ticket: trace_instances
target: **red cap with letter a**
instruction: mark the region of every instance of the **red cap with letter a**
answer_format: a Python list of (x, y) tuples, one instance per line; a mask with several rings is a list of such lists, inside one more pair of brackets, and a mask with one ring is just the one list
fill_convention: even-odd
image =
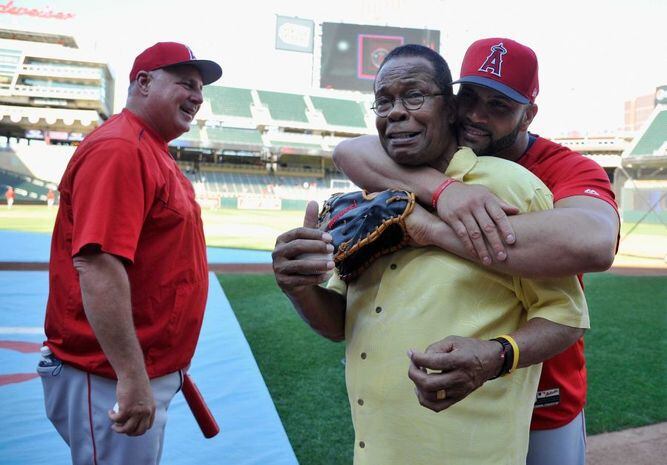
[(505, 38), (488, 38), (476, 41), (468, 49), (463, 60), (460, 78), (451, 84), (464, 83), (478, 85), (490, 88), (499, 91), (511, 99), (523, 104), (533, 103), (539, 91), (537, 57), (533, 50), (513, 40)]
[(159, 42), (148, 48), (136, 57), (131, 71), (129, 77), (130, 82), (134, 81), (140, 71), (150, 71), (177, 65), (188, 65), (196, 67), (199, 71), (204, 85), (214, 82), (220, 78), (222, 74), (222, 68), (216, 63), (209, 60), (197, 60), (190, 48), (183, 44), (174, 42)]

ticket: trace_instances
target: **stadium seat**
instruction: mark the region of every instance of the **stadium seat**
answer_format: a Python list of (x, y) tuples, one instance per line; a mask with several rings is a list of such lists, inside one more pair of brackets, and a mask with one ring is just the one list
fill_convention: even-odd
[(639, 140), (629, 154), (631, 156), (652, 155), (662, 147), (665, 142), (665, 128), (667, 128), (667, 109), (658, 112), (640, 137)]
[(247, 89), (229, 87), (215, 86), (206, 86), (204, 89), (204, 97), (210, 101), (212, 112), (217, 115), (223, 115), (250, 118), (252, 117), (250, 107), (253, 102), (252, 97), (251, 90)]
[(310, 97), (314, 107), (322, 112), (328, 124), (333, 125), (362, 128), (366, 127), (364, 111), (362, 105), (358, 102), (347, 100), (314, 96)]
[(309, 121), (306, 115), (306, 104), (303, 95), (258, 90), (257, 92), (262, 103), (267, 106), (272, 118), (279, 121), (291, 121), (305, 123)]

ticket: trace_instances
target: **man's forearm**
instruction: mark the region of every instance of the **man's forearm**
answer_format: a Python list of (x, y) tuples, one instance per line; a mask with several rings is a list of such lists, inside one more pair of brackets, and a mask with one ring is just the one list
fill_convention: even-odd
[[(408, 375), (417, 386), (417, 397), (422, 405), (437, 412), (447, 408), (463, 399), (486, 382), (498, 376), (503, 366), (503, 360), (500, 356), (503, 349), (500, 343), (490, 340), (456, 336), (449, 336), (430, 345), (425, 352), (409, 351), (408, 355), (411, 361)], [(555, 356), (576, 342), (583, 334), (584, 330), (557, 324), (542, 318), (533, 318), (511, 334), (519, 349), (518, 367), (521, 368), (543, 362)], [(440, 390), (447, 395), (438, 398), (436, 392)]]
[(302, 319), (315, 331), (322, 336), (333, 341), (341, 341), (345, 339), (345, 314), (346, 302), (344, 297), (330, 290), (317, 286), (310, 286), (290, 291), (285, 293)]
[(130, 286), (126, 270), (120, 259), (105, 253), (76, 256), (73, 263), (78, 272), (85, 314), (105, 355), (119, 378), (147, 378), (143, 355), (133, 323)]
[(520, 350), (518, 367), (521, 368), (543, 362), (557, 355), (569, 347), (582, 337), (585, 330), (580, 328), (574, 328), (569, 326), (563, 325), (541, 318), (533, 318), (525, 323), (521, 328), (511, 334)]
[(377, 136), (362, 136), (356, 138), (343, 141), (334, 149), (333, 157), (335, 165), (343, 172), (358, 186), (369, 191), (379, 191), (391, 188), (407, 190), (413, 192), (421, 203), (429, 205), (434, 191), (443, 181), (444, 175), (435, 169), (423, 167), (410, 167), (398, 165), (386, 154)]
[(508, 248), (508, 257), (505, 263), (499, 264), (501, 268), (506, 266), (509, 273), (532, 278), (545, 278), (569, 276), (580, 273), (606, 270), (612, 265), (615, 254), (619, 223), (617, 214), (613, 208), (603, 200), (580, 196), (565, 199), (557, 202), (553, 210), (518, 215), (510, 218), (517, 237), (517, 243)]
[[(576, 206), (566, 207), (558, 207), (552, 210), (529, 213), (508, 217), (516, 236), (516, 244), (507, 247), (507, 258), (503, 261), (495, 261), (488, 266), (492, 269), (507, 274), (531, 278), (544, 278), (570, 276), (579, 273), (606, 270), (612, 265), (618, 233), (618, 218), (612, 207), (601, 200), (596, 199), (586, 200), (579, 198), (568, 201), (571, 206), (583, 200), (588, 205), (581, 208)], [(422, 215), (408, 220), (409, 233), (419, 235), (415, 239), (420, 245), (434, 245), (471, 261), (479, 260), (468, 252), (458, 238), (451, 227), (433, 215)], [(594, 201), (595, 208), (589, 208)]]

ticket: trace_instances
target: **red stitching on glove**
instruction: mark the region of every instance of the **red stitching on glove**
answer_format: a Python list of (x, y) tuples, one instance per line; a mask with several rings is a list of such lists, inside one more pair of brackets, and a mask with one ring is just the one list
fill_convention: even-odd
[(344, 214), (357, 207), (357, 205), (356, 201), (353, 201), (353, 203), (339, 212), (331, 219), (327, 225), (328, 230), (329, 229), (333, 229), (333, 227), (337, 220), (341, 218)]

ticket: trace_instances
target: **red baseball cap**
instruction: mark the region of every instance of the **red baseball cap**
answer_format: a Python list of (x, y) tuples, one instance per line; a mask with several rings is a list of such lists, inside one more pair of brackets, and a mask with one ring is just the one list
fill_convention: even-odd
[(539, 91), (538, 76), (538, 64), (535, 52), (530, 48), (510, 39), (504, 38), (489, 38), (476, 41), (468, 48), (462, 63), (460, 78), (451, 84), (468, 83), (487, 87), (499, 91), (511, 99), (523, 104), (533, 103)]
[(140, 71), (150, 71), (176, 65), (190, 65), (195, 67), (199, 70), (204, 85), (214, 82), (220, 78), (222, 74), (222, 68), (216, 63), (209, 60), (197, 60), (190, 48), (183, 44), (174, 42), (159, 42), (148, 48), (136, 57), (131, 71), (129, 76), (130, 82), (134, 81)]

